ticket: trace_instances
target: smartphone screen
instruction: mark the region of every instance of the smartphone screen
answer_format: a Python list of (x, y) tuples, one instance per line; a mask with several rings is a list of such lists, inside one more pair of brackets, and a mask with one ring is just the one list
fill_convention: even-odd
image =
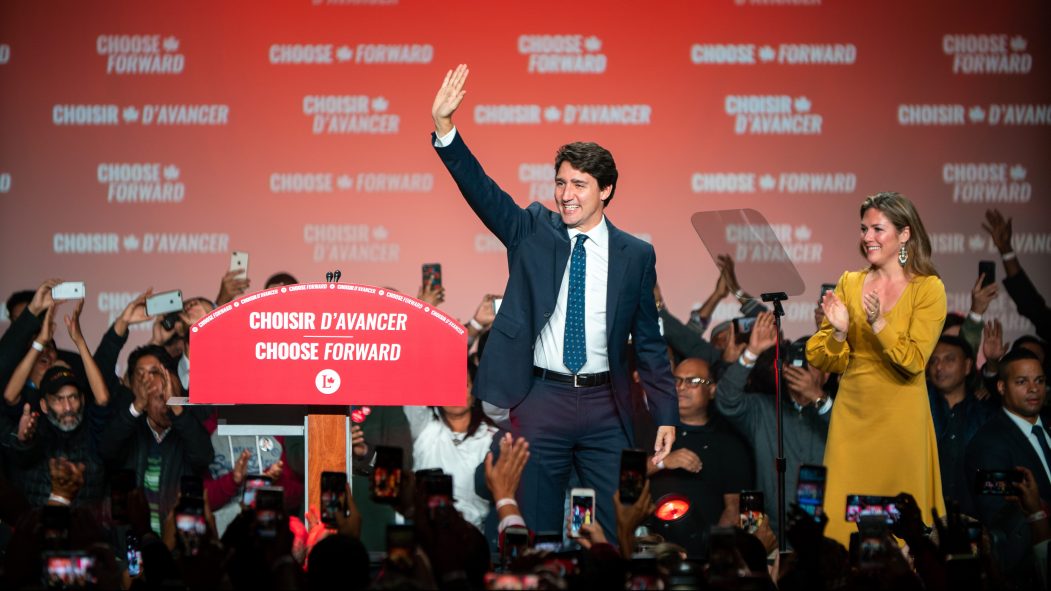
[(242, 504), (247, 507), (255, 508), (256, 504), (256, 491), (260, 488), (272, 485), (272, 479), (268, 476), (257, 474), (250, 474), (245, 477), (243, 484), (242, 497)]
[(995, 273), (996, 271), (996, 266), (994, 261), (984, 260), (979, 262), (978, 271), (980, 275), (984, 274), (981, 286), (986, 287), (996, 281)]
[(76, 552), (48, 552), (44, 554), (45, 570), (43, 582), (47, 588), (65, 589), (74, 588), (87, 588), (96, 583), (97, 579), (94, 573), (95, 561), (94, 557), (82, 551)]
[(751, 330), (757, 317), (739, 317), (732, 320), (735, 336), (735, 340), (739, 343), (746, 343), (749, 341)]
[(1002, 496), (1018, 494), (1017, 483), (1023, 482), (1024, 476), (1022, 472), (1014, 469), (981, 469), (977, 471), (975, 486), (975, 493), (979, 495), (987, 495)]
[(401, 494), (401, 488), (403, 457), (403, 450), (397, 447), (377, 446), (374, 465), (370, 480), (370, 496), (375, 503), (396, 504)]
[(803, 511), (816, 518), (823, 514), (823, 503), (827, 468), (819, 465), (800, 465), (797, 487), (797, 503)]
[(563, 537), (560, 532), (548, 531), (537, 532), (534, 538), (534, 543), (533, 547), (536, 551), (551, 552), (559, 552), (562, 548), (562, 541)]
[(422, 265), (422, 280), (424, 287), (432, 283), (436, 287), (442, 287), (442, 276), (441, 265), (438, 263), (428, 263)]
[(415, 531), (413, 525), (405, 524), (388, 524), (387, 529), (387, 559), (391, 565), (399, 569), (410, 570), (414, 564), (415, 542)]
[(130, 531), (126, 534), (125, 541), (125, 554), (130, 577), (135, 577), (141, 575), (142, 561), (142, 555), (140, 543), (136, 535)]
[(788, 365), (794, 367), (804, 368), (808, 367), (806, 356), (806, 342), (794, 342), (788, 345), (786, 361)]
[(257, 530), (261, 538), (272, 538), (276, 537), (278, 526), (284, 515), (284, 487), (262, 487), (256, 490), (256, 508)]
[(426, 501), (431, 518), (435, 519), (438, 514), (443, 510), (454, 506), (453, 495), (453, 484), (452, 475), (443, 473), (441, 474), (432, 474), (426, 477), (423, 484)]
[(742, 491), (740, 494), (739, 511), (739, 519), (741, 528), (750, 533), (754, 533), (763, 522), (764, 514), (764, 495), (762, 491)]
[(526, 574), (487, 572), (484, 579), (485, 589), (490, 590), (512, 589), (531, 590), (539, 589), (540, 579), (538, 575), (532, 574)]
[(529, 547), (529, 531), (526, 527), (516, 526), (508, 526), (503, 533), (503, 543), (500, 547), (503, 561), (506, 567), (512, 561), (523, 555)]
[(572, 489), (570, 502), (571, 518), (570, 537), (580, 537), (580, 528), (584, 525), (591, 524), (594, 520), (594, 512), (595, 508), (594, 503), (595, 495), (593, 489), (584, 489)]
[(643, 450), (633, 449), (622, 450), (619, 481), (619, 496), (622, 504), (633, 504), (640, 498), (646, 479), (646, 469), (647, 453)]
[(881, 516), (887, 524), (892, 524), (901, 516), (896, 505), (897, 501), (895, 497), (888, 497), (872, 495), (848, 495), (846, 506), (846, 521), (858, 523), (862, 518), (872, 516)]
[(326, 472), (321, 473), (320, 482), (320, 500), (322, 513), (321, 517), (324, 524), (336, 527), (338, 514), (346, 511), (346, 488), (347, 478), (344, 472)]

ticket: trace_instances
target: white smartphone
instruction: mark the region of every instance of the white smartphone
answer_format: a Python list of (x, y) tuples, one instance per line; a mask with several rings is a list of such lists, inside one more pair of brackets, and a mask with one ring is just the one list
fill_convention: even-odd
[(153, 295), (146, 300), (146, 310), (149, 317), (176, 312), (181, 312), (183, 309), (183, 302), (181, 290), (173, 290)]
[(64, 282), (54, 286), (51, 290), (51, 295), (54, 300), (73, 300), (84, 299), (86, 294), (85, 282)]
[(494, 316), (499, 313), (499, 310), (502, 304), (503, 297), (495, 297), (493, 300)]
[(229, 271), (240, 271), (237, 277), (242, 279), (247, 277), (249, 255), (245, 252), (233, 251), (231, 255)]
[(580, 537), (580, 528), (584, 525), (594, 523), (595, 519), (595, 493), (594, 489), (588, 488), (572, 488), (570, 491), (570, 501), (569, 505), (570, 517), (570, 530), (569, 535), (573, 538)]

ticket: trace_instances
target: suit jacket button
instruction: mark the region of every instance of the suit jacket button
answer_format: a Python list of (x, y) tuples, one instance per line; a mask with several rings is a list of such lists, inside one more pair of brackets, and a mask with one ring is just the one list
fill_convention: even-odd
[(550, 311), (549, 313), (544, 313), (545, 318), (549, 318), (551, 315)]

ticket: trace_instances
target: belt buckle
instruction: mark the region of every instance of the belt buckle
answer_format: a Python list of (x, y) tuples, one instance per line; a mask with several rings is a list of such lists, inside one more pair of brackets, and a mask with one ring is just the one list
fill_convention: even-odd
[(573, 384), (575, 388), (585, 387), (586, 385), (587, 384), (582, 384), (578, 381), (582, 376), (579, 374), (573, 374)]

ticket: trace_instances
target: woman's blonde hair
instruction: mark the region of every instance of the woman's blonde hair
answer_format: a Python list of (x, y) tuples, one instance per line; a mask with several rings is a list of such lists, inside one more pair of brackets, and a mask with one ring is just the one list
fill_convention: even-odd
[[(906, 252), (908, 256), (907, 261), (903, 266), (906, 274), (911, 277), (918, 276), (939, 276), (932, 262), (930, 240), (916, 209), (911, 201), (897, 192), (880, 192), (865, 199), (860, 206), (860, 217), (864, 217), (865, 212), (873, 208), (882, 212), (895, 227), (900, 234), (906, 227), (910, 229), (910, 238), (905, 244)], [(858, 243), (862, 256), (866, 255), (864, 244)]]

